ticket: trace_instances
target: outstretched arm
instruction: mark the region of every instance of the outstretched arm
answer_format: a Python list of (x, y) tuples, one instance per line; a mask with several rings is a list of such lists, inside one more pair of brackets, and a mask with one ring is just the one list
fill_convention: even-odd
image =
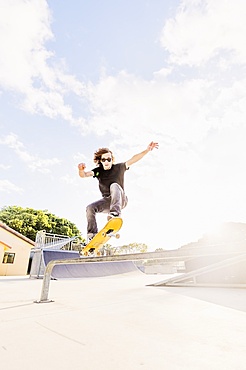
[(78, 163), (79, 175), (79, 176), (83, 178), (88, 177), (90, 177), (94, 175), (94, 172), (92, 171), (85, 171), (86, 166), (85, 163), (80, 163), (79, 165)]
[(151, 151), (155, 148), (158, 149), (159, 145), (158, 143), (152, 141), (144, 151), (140, 152), (140, 153), (135, 155), (130, 159), (126, 162), (126, 167), (130, 167), (130, 166), (143, 158), (147, 153)]

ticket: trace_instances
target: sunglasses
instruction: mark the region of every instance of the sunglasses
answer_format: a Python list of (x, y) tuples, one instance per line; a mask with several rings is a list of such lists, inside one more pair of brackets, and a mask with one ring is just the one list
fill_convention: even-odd
[(106, 161), (111, 162), (112, 160), (112, 158), (103, 158), (102, 157), (101, 162), (105, 162)]

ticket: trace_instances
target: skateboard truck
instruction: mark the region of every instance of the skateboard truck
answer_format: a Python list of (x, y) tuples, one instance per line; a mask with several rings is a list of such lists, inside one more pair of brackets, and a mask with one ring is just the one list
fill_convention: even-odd
[(108, 236), (110, 237), (114, 237), (118, 239), (120, 238), (120, 234), (116, 233), (117, 234), (112, 233), (114, 232), (114, 229), (110, 229), (106, 232), (103, 232), (102, 235), (103, 237)]

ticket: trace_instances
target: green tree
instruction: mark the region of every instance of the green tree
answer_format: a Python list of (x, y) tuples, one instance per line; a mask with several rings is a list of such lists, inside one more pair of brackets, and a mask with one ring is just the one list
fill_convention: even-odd
[(127, 245), (123, 245), (123, 246), (117, 248), (117, 252), (120, 254), (133, 253), (143, 253), (147, 252), (148, 246), (146, 244), (142, 243), (138, 243), (134, 242)]
[(71, 237), (79, 235), (80, 233), (79, 229), (77, 228), (75, 224), (64, 218), (58, 217), (51, 213), (46, 210), (35, 210), (31, 208), (24, 208), (16, 206), (11, 206), (7, 207), (3, 207), (0, 212), (0, 220), (7, 225), (18, 232), (32, 240), (35, 241), (37, 231), (44, 230), (48, 233), (58, 234)]
[(157, 252), (162, 252), (166, 250), (162, 248), (158, 248), (154, 251)]

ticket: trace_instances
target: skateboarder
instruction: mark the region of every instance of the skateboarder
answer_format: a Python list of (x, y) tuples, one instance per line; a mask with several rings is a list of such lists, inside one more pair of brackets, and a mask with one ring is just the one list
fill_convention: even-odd
[(94, 177), (98, 179), (99, 183), (99, 188), (102, 195), (101, 199), (87, 206), (86, 210), (87, 224), (87, 236), (89, 242), (98, 232), (96, 218), (96, 214), (101, 212), (108, 213), (108, 220), (113, 217), (121, 217), (121, 210), (126, 207), (128, 200), (124, 190), (124, 175), (126, 170), (128, 170), (131, 165), (137, 162), (144, 157), (144, 156), (155, 148), (158, 148), (158, 143), (152, 141), (145, 150), (133, 156), (132, 158), (125, 162), (114, 164), (114, 157), (112, 152), (107, 148), (99, 148), (94, 154), (94, 162), (98, 166), (90, 171), (85, 171), (86, 166), (84, 162), (78, 165), (79, 172), (79, 176), (83, 178)]

